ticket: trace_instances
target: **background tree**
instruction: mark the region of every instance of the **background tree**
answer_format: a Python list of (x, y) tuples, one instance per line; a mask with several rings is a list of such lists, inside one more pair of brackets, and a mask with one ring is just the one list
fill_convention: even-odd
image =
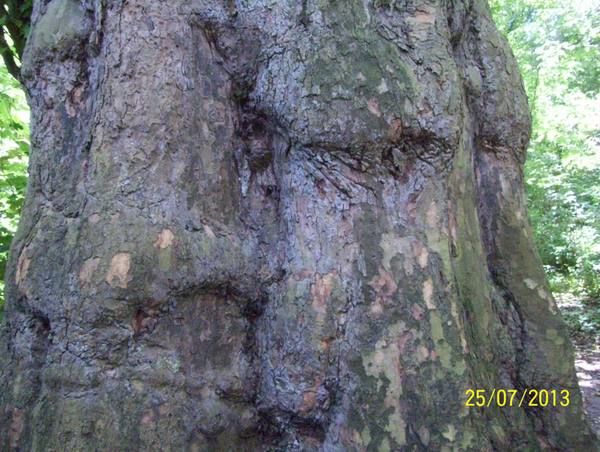
[(557, 295), (570, 322), (576, 329), (597, 337), (600, 316), (600, 160), (600, 10), (597, 3), (585, 0), (566, 3), (543, 0), (508, 1), (492, 0), (491, 4), (496, 22), (511, 44), (523, 73), (533, 115), (533, 135), (525, 168), (529, 210), (541, 258), (549, 275), (553, 293)]
[[(32, 109), (32, 150), (26, 200), (7, 271), (7, 310), (0, 337), (0, 446), (9, 450), (317, 450), (321, 451), (462, 450), (597, 450), (597, 440), (584, 420), (567, 330), (552, 298), (534, 244), (525, 207), (523, 165), (531, 122), (520, 74), (506, 42), (497, 32), (485, 2), (320, 2), (83, 2), (55, 0), (35, 2), (21, 73)], [(534, 389), (569, 391), (569, 406), (513, 406), (467, 407), (466, 390)]]

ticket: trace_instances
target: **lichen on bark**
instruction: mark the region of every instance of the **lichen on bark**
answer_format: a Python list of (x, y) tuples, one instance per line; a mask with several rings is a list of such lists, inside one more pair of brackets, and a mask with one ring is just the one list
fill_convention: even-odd
[[(525, 206), (522, 168), (530, 130), (530, 117), (520, 75), (506, 41), (497, 33), (485, 1), (275, 0), (154, 2), (41, 0), (34, 4), (32, 37), (24, 55), (23, 76), (32, 109), (31, 175), (21, 223), (7, 272), (7, 315), (0, 334), (0, 446), (3, 450), (226, 451), (527, 451), (598, 450), (597, 441), (583, 414), (569, 339), (535, 250)], [(467, 390), (570, 390), (569, 407), (466, 407)]]

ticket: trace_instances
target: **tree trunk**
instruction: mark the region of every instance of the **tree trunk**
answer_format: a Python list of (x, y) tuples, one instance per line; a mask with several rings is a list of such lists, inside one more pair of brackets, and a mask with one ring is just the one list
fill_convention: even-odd
[[(36, 0), (22, 70), (32, 110), (32, 149), (27, 197), (7, 273), (7, 312), (0, 339), (0, 449), (8, 451), (557, 451), (596, 451), (598, 442), (583, 415), (570, 341), (538, 259), (525, 206), (523, 167), (531, 122), (520, 74), (508, 45), (495, 29), (485, 0), (399, 0), (207, 1)], [(485, 390), (485, 406), (467, 406), (470, 390)], [(511, 406), (500, 406), (502, 390), (517, 391)], [(532, 393), (532, 389), (550, 393), (548, 406)]]

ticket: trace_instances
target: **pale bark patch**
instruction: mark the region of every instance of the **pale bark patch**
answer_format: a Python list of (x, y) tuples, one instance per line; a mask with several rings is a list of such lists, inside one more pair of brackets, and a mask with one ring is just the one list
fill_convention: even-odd
[(416, 351), (416, 355), (417, 361), (419, 364), (424, 362), (425, 361), (426, 361), (429, 356), (429, 350), (424, 346), (419, 346)]
[(365, 426), (365, 427), (361, 433), (362, 444), (367, 445), (367, 447), (370, 443), (372, 438), (371, 439), (371, 434), (370, 430), (368, 426)]
[(529, 278), (523, 280), (524, 283), (529, 289), (537, 291), (538, 296), (548, 302), (549, 309), (552, 314), (556, 314), (558, 311), (558, 309), (555, 301), (551, 294), (550, 294), (537, 282)]
[(133, 380), (132, 382), (132, 386), (135, 392), (137, 393), (141, 393), (144, 389), (144, 385), (142, 381), (138, 380)]
[(386, 402), (386, 406), (393, 406), (396, 410), (389, 417), (389, 421), (388, 425), (385, 430), (389, 432), (399, 446), (403, 446), (407, 445), (406, 438), (406, 423), (399, 412), (400, 406), (398, 402), (395, 401), (389, 405)]
[(332, 342), (335, 340), (333, 337), (328, 337), (321, 340), (321, 348), (325, 353), (329, 353), (329, 350), (330, 352)]
[(555, 343), (559, 347), (565, 344), (565, 339), (560, 335), (559, 334), (557, 330), (552, 328), (546, 330), (546, 338), (551, 341)]
[(538, 285), (539, 284), (531, 279), (528, 278), (524, 280), (524, 282), (528, 288), (534, 290)]
[(207, 327), (201, 331), (199, 337), (200, 341), (206, 341), (210, 339), (212, 335), (212, 330), (209, 325), (208, 327)]
[(118, 277), (120, 282), (119, 281), (118, 287), (123, 288), (127, 288), (127, 284), (133, 279), (128, 273), (130, 269), (131, 256), (130, 253), (119, 253), (112, 258), (106, 278), (106, 281), (112, 286), (115, 278)]
[(500, 173), (499, 177), (500, 181), (502, 194), (504, 198), (506, 198), (510, 197), (511, 186), (513, 186), (511, 184), (503, 173)]
[(469, 354), (470, 352), (466, 338), (465, 334), (461, 330), (461, 343), (463, 350), (463, 351), (465, 354)]
[(318, 390), (322, 383), (322, 379), (317, 379), (313, 387), (302, 394), (302, 401), (300, 402), (299, 411), (303, 413), (306, 413), (312, 410), (315, 405), (317, 400)]
[(423, 316), (424, 312), (422, 308), (416, 302), (413, 306), (411, 314), (414, 319), (415, 317), (415, 320), (420, 321)]
[(551, 328), (546, 330), (546, 338), (551, 341), (554, 341), (558, 336), (558, 331), (555, 329)]
[(458, 431), (454, 426), (453, 424), (448, 424), (447, 427), (447, 431), (442, 434), (445, 438), (447, 438), (450, 442), (454, 442)]
[(438, 213), (437, 203), (434, 201), (432, 201), (426, 213), (427, 221), (428, 226), (433, 229), (437, 227)]
[(100, 262), (100, 258), (90, 258), (85, 261), (82, 266), (79, 272), (79, 280), (82, 285), (86, 285), (90, 283), (93, 274), (96, 270)]
[(303, 413), (305, 413), (311, 410), (314, 406), (316, 402), (316, 398), (317, 394), (314, 390), (310, 390), (303, 393), (302, 398), (302, 403), (300, 404), (299, 411)]
[(436, 9), (432, 7), (425, 7), (421, 10), (416, 12), (414, 17), (406, 18), (407, 23), (411, 29), (411, 38), (424, 42), (430, 39), (430, 33), (431, 33), (436, 20)]
[[(355, 431), (354, 429), (350, 431), (352, 441), (357, 445), (362, 446), (363, 444), (363, 440), (360, 433), (356, 429)], [(363, 448), (362, 448), (359, 450), (367, 450)]]
[(381, 340), (377, 341), (374, 353), (368, 356), (363, 356), (363, 364), (366, 374), (373, 376), (377, 379), (377, 390), (379, 390), (384, 383), (383, 374), (389, 383), (384, 401), (385, 406), (394, 410), (389, 416), (385, 429), (394, 439), (401, 446), (406, 444), (406, 422), (403, 420), (400, 399), (403, 393), (403, 377), (404, 371), (400, 362), (400, 357), (403, 353), (401, 343), (408, 341), (409, 337), (405, 330), (406, 326), (404, 322), (389, 326), (389, 331), (390, 335), (389, 339)]
[(421, 268), (423, 269), (427, 266), (429, 253), (423, 246), (421, 242), (417, 241), (412, 243), (412, 252), (413, 256), (418, 262)]
[(391, 233), (382, 234), (380, 245), (383, 251), (382, 265), (385, 270), (389, 271), (391, 268), (391, 261), (398, 253), (402, 254), (404, 258), (404, 262), (403, 264), (406, 275), (410, 277), (413, 273), (413, 263), (410, 238), (406, 237), (398, 237)]
[(315, 311), (321, 314), (325, 314), (327, 310), (327, 301), (331, 295), (334, 277), (338, 274), (334, 271), (324, 275), (316, 274), (315, 283), (311, 285), (310, 293), (313, 298), (312, 307)]
[(558, 313), (558, 307), (554, 298), (551, 294), (545, 294), (547, 295), (545, 298), (547, 302), (548, 300), (549, 309), (552, 314), (555, 315)]
[(376, 302), (371, 305), (371, 313), (375, 315), (381, 315), (383, 312), (383, 307), (381, 304), (381, 303)]
[(154, 413), (152, 409), (146, 409), (144, 413), (144, 415), (141, 420), (141, 422), (143, 425), (147, 425), (153, 422), (154, 418)]
[(204, 224), (204, 222), (202, 225), (205, 232), (207, 236), (211, 239), (216, 239), (217, 237), (208, 224)]
[(378, 266), (379, 275), (374, 277), (369, 284), (375, 291), (376, 295), (376, 302), (384, 306), (392, 304), (392, 297), (399, 288), (393, 279), (392, 273), (384, 270), (383, 266)]
[(396, 142), (398, 141), (401, 136), (403, 131), (403, 127), (401, 119), (394, 119), (391, 123), (390, 127), (388, 131), (388, 135), (391, 141)]
[(161, 416), (163, 416), (169, 413), (170, 409), (170, 405), (167, 403), (162, 403), (158, 408), (158, 414)]
[(544, 288), (538, 287), (537, 291), (539, 296), (544, 299), (546, 300), (549, 298), (549, 294), (543, 289)]
[(371, 98), (367, 103), (367, 107), (369, 111), (373, 114), (378, 117), (381, 117), (381, 113), (379, 109), (379, 105), (378, 100), (377, 98)]
[(422, 443), (426, 446), (428, 446), (430, 441), (430, 434), (429, 430), (426, 426), (422, 426), (417, 432)]
[(418, 12), (415, 17), (416, 21), (422, 23), (434, 23), (435, 21), (435, 16), (428, 14), (424, 12)]
[(172, 245), (175, 237), (170, 229), (166, 228), (161, 231), (158, 235), (157, 241), (153, 244), (154, 248), (164, 249)]
[(203, 399), (206, 400), (210, 398), (212, 394), (212, 393), (209, 387), (208, 386), (204, 386), (200, 392)]
[(410, 217), (412, 220), (416, 220), (417, 216), (417, 211), (416, 206), (417, 208), (417, 203), (414, 201), (410, 201), (412, 202), (408, 202), (406, 208), (407, 212), (409, 212)]
[(72, 0), (57, 0), (50, 2), (45, 13), (32, 31), (28, 41), (30, 49), (26, 54), (23, 62), (26, 64), (31, 64), (31, 59), (36, 56), (36, 53), (60, 48), (76, 42), (78, 38), (87, 35), (85, 13), (83, 6), (79, 2)]
[(436, 307), (433, 301), (433, 282), (431, 278), (430, 278), (424, 282), (423, 287), (423, 291), (424, 299), (428, 309), (432, 310), (436, 309)]
[(385, 79), (382, 79), (381, 84), (377, 87), (377, 91), (381, 94), (383, 94), (389, 91), (389, 88)]
[(27, 277), (28, 270), (31, 260), (26, 257), (27, 247), (25, 247), (21, 253), (18, 261), (16, 274), (15, 278), (16, 280), (16, 284), (19, 285), (23, 279)]
[(416, 12), (415, 18), (418, 22), (434, 24), (436, 19), (436, 9), (430, 6), (426, 6), (421, 10)]
[(25, 424), (25, 408), (18, 408), (14, 407), (12, 414), (12, 421), (8, 436), (9, 436), (11, 449), (16, 450), (18, 446), (19, 440)]
[(449, 211), (448, 218), (448, 220), (450, 228), (450, 233), (453, 240), (456, 243), (458, 239), (458, 223), (454, 214), (452, 211)]
[(77, 114), (75, 109), (68, 98), (67, 99), (65, 103), (65, 109), (67, 112), (68, 116), (72, 118), (76, 116), (76, 114)]

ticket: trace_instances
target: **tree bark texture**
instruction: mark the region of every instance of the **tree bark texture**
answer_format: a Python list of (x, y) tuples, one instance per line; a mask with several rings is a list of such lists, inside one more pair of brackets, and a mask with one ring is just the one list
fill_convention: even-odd
[[(522, 169), (530, 131), (530, 116), (520, 74), (508, 45), (495, 29), (485, 0), (220, 0), (50, 0), (36, 0), (22, 70), (32, 110), (32, 149), (27, 197), (7, 274), (7, 312), (0, 339), (0, 449), (4, 451), (351, 451), (596, 451), (598, 443), (583, 414), (570, 341), (537, 256), (526, 210)], [(569, 406), (466, 406), (468, 389), (479, 390), (569, 390)]]

